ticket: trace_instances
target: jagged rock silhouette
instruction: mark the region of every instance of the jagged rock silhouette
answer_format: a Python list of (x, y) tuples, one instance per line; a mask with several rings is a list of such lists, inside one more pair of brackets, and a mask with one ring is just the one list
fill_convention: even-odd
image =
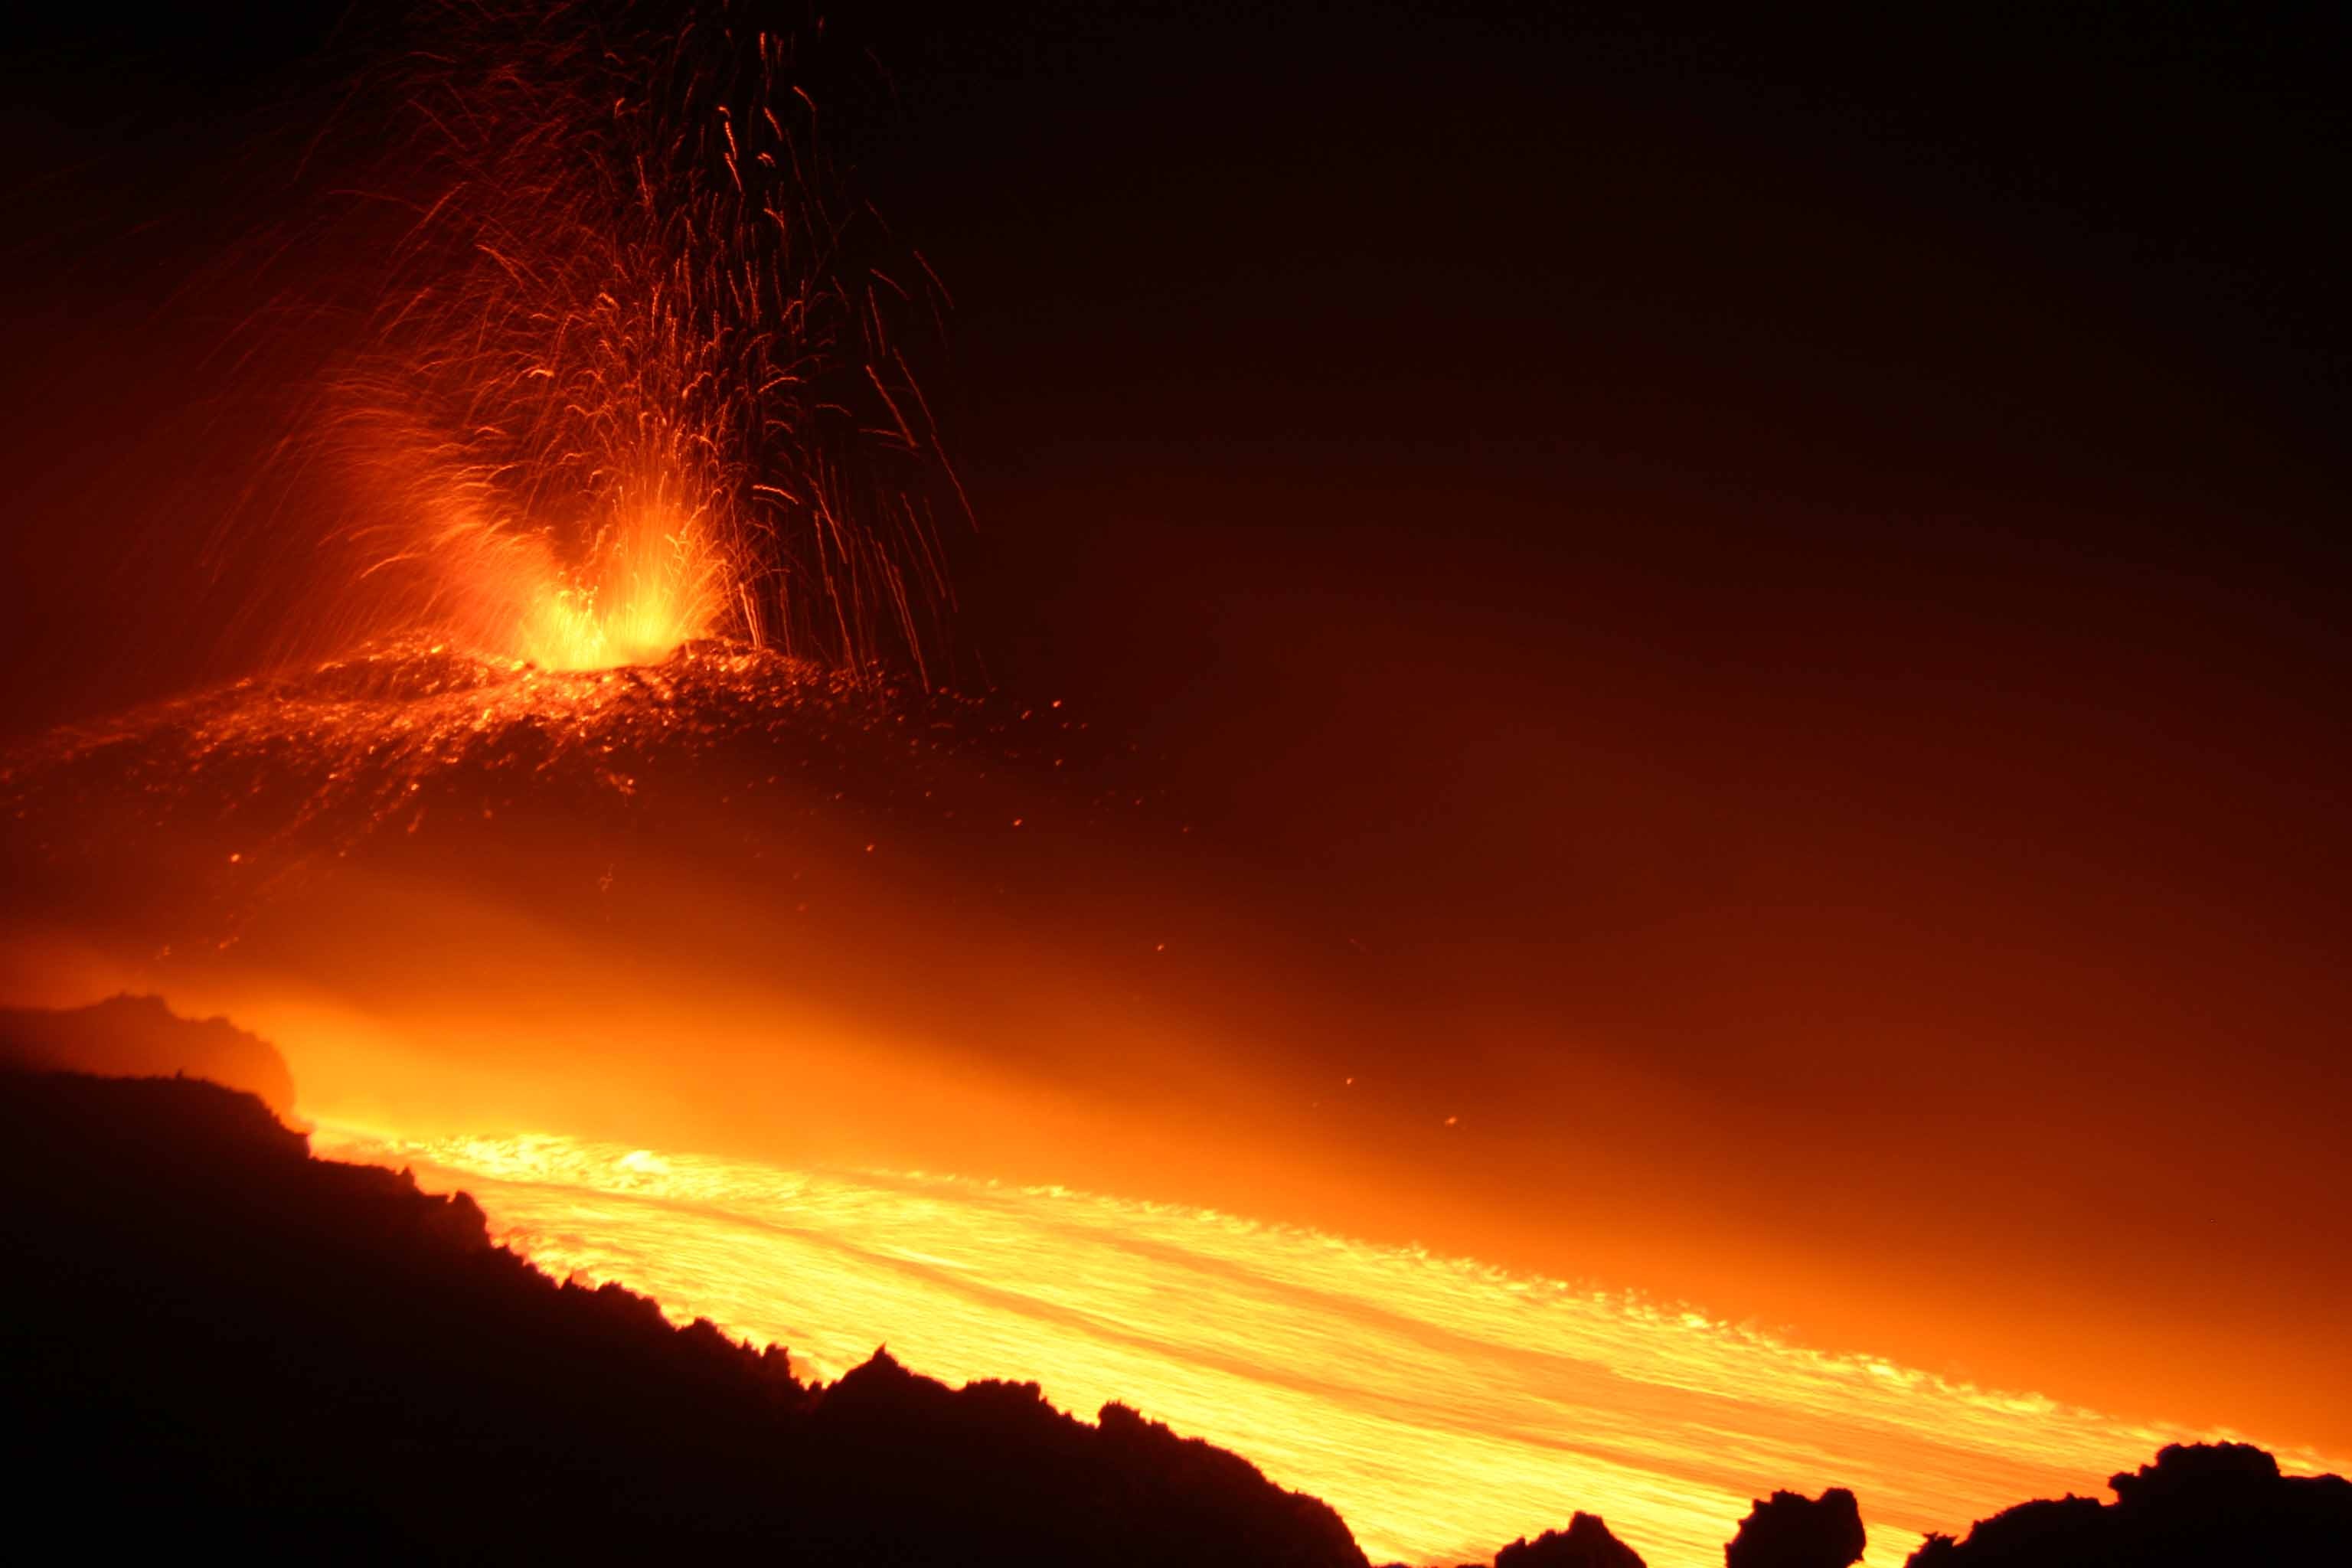
[(1565, 1531), (1546, 1531), (1532, 1542), (1523, 1538), (1501, 1549), (1495, 1557), (1493, 1568), (1646, 1568), (1641, 1556), (1615, 1538), (1600, 1517), (1579, 1510)]
[(1846, 1568), (1862, 1558), (1867, 1542), (1854, 1494), (1844, 1489), (1830, 1489), (1814, 1500), (1790, 1491), (1775, 1491), (1769, 1499), (1758, 1500), (1726, 1551), (1727, 1568)]
[(2086, 1564), (2131, 1564), (2135, 1568), (2280, 1568), (2352, 1560), (2352, 1482), (2338, 1477), (2283, 1478), (2273, 1455), (2247, 1444), (2167, 1446), (2150, 1465), (2110, 1478), (2118, 1500), (2109, 1506), (2080, 1496), (2025, 1502), (1976, 1523), (1964, 1540), (1934, 1535), (1909, 1559), (1912, 1568), (2068, 1568)]
[(752, 1352), (703, 1322), (678, 1330), (642, 1296), (551, 1280), (490, 1241), (471, 1199), (424, 1195), (404, 1173), (318, 1160), (255, 1099), (195, 1079), (0, 1074), (0, 1245), (12, 1267), (0, 1303), (0, 1432), (23, 1531), (97, 1554), (178, 1553), (189, 1541), (273, 1557), (317, 1554), (382, 1562), (761, 1556), (826, 1563), (1262, 1564), (1269, 1568), (1362, 1568), (1364, 1557), (1330, 1508), (1274, 1486), (1245, 1461), (1111, 1406), (1095, 1426), (1052, 1409), (1031, 1384), (981, 1384), (953, 1391), (880, 1356), (828, 1388), (799, 1383), (782, 1351)]

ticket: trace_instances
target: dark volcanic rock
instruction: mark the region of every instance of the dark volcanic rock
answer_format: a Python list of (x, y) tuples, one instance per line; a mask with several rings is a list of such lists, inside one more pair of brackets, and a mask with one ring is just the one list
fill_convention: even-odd
[(1860, 1560), (1865, 1549), (1865, 1536), (1854, 1494), (1843, 1489), (1830, 1489), (1816, 1500), (1788, 1491), (1775, 1491), (1770, 1499), (1758, 1501), (1726, 1550), (1727, 1568), (1844, 1568)]
[(1643, 1558), (1616, 1539), (1600, 1517), (1580, 1511), (1574, 1514), (1567, 1531), (1546, 1531), (1532, 1542), (1523, 1538), (1499, 1550), (1494, 1561), (1494, 1568), (1645, 1568)]
[(2100, 1568), (2110, 1563), (2119, 1568), (2277, 1568), (2352, 1561), (2352, 1482), (2338, 1477), (2283, 1478), (2272, 1455), (2246, 1444), (2167, 1446), (2153, 1464), (2110, 1479), (2118, 1500), (2110, 1506), (2078, 1497), (2024, 1503), (1977, 1523), (1963, 1541), (1935, 1535), (1909, 1560), (1914, 1568)]
[(1249, 1462), (1199, 1440), (1183, 1438), (1118, 1404), (1106, 1405), (1091, 1426), (1046, 1405), (1037, 1384), (979, 1381), (957, 1392), (906, 1370), (883, 1350), (822, 1394), (813, 1410), (814, 1452), (829, 1492), (858, 1500), (828, 1539), (828, 1549), (864, 1560), (888, 1558), (912, 1524), (919, 1538), (1021, 1541), (1025, 1561), (1309, 1563), (1361, 1563), (1363, 1558), (1337, 1514), (1316, 1500), (1274, 1488)]
[(216, 1552), (373, 1561), (704, 1559), (839, 1563), (1238, 1564), (1360, 1568), (1365, 1559), (1328, 1507), (1275, 1487), (1244, 1461), (1110, 1406), (1095, 1426), (1052, 1410), (1033, 1386), (980, 1383), (954, 1392), (880, 1355), (829, 1389), (803, 1387), (782, 1351), (750, 1352), (704, 1322), (677, 1330), (644, 1297), (552, 1281), (489, 1241), (470, 1199), (421, 1194), (404, 1173), (319, 1161), (255, 1099), (196, 1080), (0, 1074), (0, 1249), (11, 1265), (0, 1315), (0, 1434), (20, 1533), (77, 1544), (79, 1555), (177, 1554), (195, 1541)]

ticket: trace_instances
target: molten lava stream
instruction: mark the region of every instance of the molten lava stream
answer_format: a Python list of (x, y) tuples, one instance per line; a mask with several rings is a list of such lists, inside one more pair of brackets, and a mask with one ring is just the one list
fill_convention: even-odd
[[(1317, 1494), (1339, 1509), (1373, 1560), (1460, 1561), (1590, 1510), (1659, 1568), (1712, 1568), (1751, 1499), (1778, 1487), (1853, 1486), (1864, 1502), (1874, 1564), (1901, 1563), (1927, 1529), (1952, 1530), (2025, 1497), (2099, 1491), (2106, 1476), (2191, 1433), (2126, 1423), (2033, 1396), (1988, 1393), (1869, 1358), (1825, 1354), (1691, 1313), (1454, 1259), (1190, 1208), (932, 1174), (790, 1169), (540, 1136), (420, 1141), (328, 1122), (314, 1136), (321, 1155), (411, 1166), (426, 1185), (472, 1191), (502, 1239), (551, 1272), (618, 1282), (653, 1296), (679, 1321), (701, 1315), (753, 1342), (784, 1343), (817, 1375), (837, 1376), (884, 1342), (907, 1364), (953, 1382), (991, 1376), (1038, 1381), (1050, 1399), (1084, 1415), (1112, 1399), (1244, 1454), (1280, 1483)], [(2343, 1468), (2317, 1454), (2288, 1453), (2294, 1468)]]

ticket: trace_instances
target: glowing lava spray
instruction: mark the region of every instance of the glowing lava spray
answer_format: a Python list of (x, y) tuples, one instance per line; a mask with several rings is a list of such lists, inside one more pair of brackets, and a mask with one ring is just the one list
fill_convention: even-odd
[(954, 484), (904, 342), (903, 322), (934, 320), (944, 294), (918, 252), (897, 250), (871, 209), (849, 203), (816, 135), (817, 101), (796, 77), (797, 41), (745, 26), (725, 7), (656, 29), (628, 5), (436, 7), (429, 42), (368, 82), (392, 147), (360, 208), (398, 211), (402, 227), (371, 264), (352, 346), (331, 359), (287, 455), (293, 468), (331, 480), (337, 637), (432, 633), (478, 653), (571, 670), (652, 661), (695, 637), (726, 635), (791, 656), (855, 668), (887, 656), (920, 659), (924, 631), (945, 601), (931, 496)]

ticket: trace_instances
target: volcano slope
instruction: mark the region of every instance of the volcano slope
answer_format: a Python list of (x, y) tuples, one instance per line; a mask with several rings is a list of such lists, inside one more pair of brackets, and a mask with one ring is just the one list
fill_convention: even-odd
[(402, 1561), (773, 1553), (822, 1563), (1216, 1563), (1361, 1566), (1364, 1557), (1330, 1508), (1274, 1486), (1244, 1461), (1112, 1405), (1095, 1426), (1052, 1410), (1034, 1386), (983, 1382), (955, 1391), (906, 1372), (884, 1352), (827, 1388), (803, 1386), (781, 1350), (752, 1352), (703, 1323), (674, 1329), (644, 1297), (556, 1283), (488, 1242), (471, 1199), (422, 1195), (403, 1173), (319, 1161), (256, 1100), (195, 1079), (103, 1079), (0, 1074), (0, 1241), (13, 1262), (0, 1332), (0, 1426), (22, 1527), (106, 1554), (204, 1542), (262, 1553)]

